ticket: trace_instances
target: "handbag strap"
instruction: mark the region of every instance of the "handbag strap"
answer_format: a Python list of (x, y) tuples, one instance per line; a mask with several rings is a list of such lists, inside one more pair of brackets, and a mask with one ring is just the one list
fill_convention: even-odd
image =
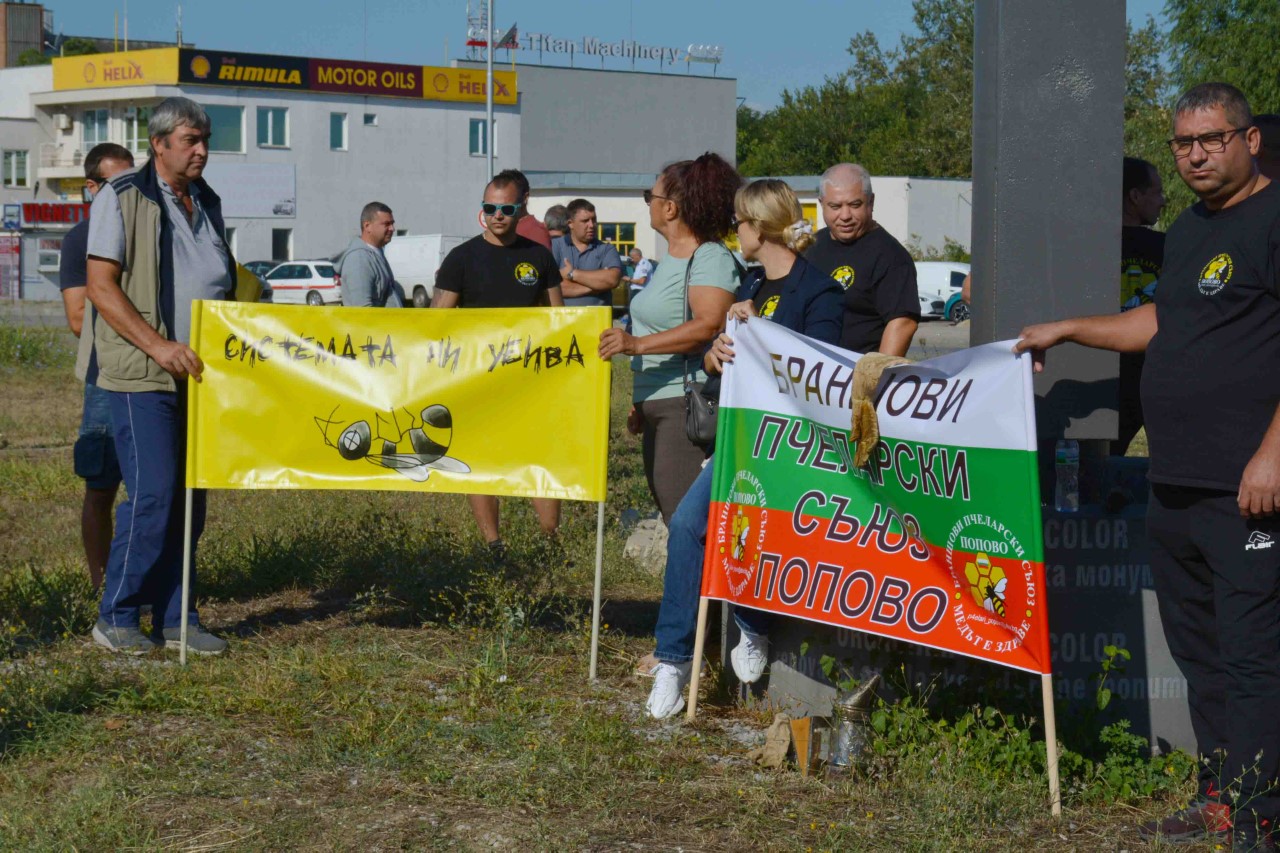
[[(699, 243), (690, 257), (684, 277), (683, 294), (684, 322), (689, 322), (692, 318), (692, 311), (688, 296), (693, 263), (698, 250), (705, 244)], [(689, 367), (690, 361), (689, 356), (686, 352), (684, 359), (685, 391), (689, 391), (694, 383), (694, 374)]]

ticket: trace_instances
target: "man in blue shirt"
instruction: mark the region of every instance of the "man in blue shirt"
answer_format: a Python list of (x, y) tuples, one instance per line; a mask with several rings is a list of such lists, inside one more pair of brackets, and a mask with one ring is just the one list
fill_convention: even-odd
[[(112, 513), (118, 488), (122, 478), (112, 439), (112, 424), (107, 393), (96, 386), (96, 366), (92, 350), (94, 311), (86, 302), (88, 218), (79, 223), (64, 237), (61, 249), (59, 285), (69, 328), (83, 341), (76, 362), (76, 375), (85, 382), (81, 427), (73, 452), (74, 472), (86, 482), (81, 515), (81, 533), (91, 580), (96, 590), (101, 587), (112, 535)], [(115, 143), (100, 143), (90, 150), (84, 161), (86, 200), (90, 200), (104, 184), (117, 174), (133, 167), (133, 156), (129, 150)], [(82, 335), (86, 314), (89, 321), (88, 335)]]
[(560, 267), (562, 292), (566, 306), (610, 306), (611, 292), (621, 279), (622, 263), (613, 245), (598, 240), (595, 206), (584, 198), (571, 201), (567, 207), (568, 217), (568, 233), (552, 241), (552, 249), (556, 262)]

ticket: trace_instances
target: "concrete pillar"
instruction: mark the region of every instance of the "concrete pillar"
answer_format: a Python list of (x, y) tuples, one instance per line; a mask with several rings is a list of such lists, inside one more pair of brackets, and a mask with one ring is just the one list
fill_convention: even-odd
[[(1065, 317), (1118, 312), (1125, 46), (1126, 30), (1125, 4), (1109, 0), (976, 0), (975, 12), (973, 167), (973, 298), (972, 345), (1013, 337), (1027, 324)], [(1041, 433), (1044, 438), (1113, 439), (1116, 435), (1117, 355), (1068, 346), (1054, 350), (1036, 385)]]

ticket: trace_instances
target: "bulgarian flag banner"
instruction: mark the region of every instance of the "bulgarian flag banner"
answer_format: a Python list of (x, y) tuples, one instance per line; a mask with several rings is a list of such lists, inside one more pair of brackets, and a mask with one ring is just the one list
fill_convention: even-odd
[(736, 361), (726, 370), (721, 396), (702, 596), (840, 627), (899, 639), (1047, 676), (1050, 666), (1030, 357), (1012, 354), (1013, 341), (988, 344), (927, 361), (885, 369), (872, 397), (881, 436), (864, 467), (854, 465), (856, 447), (849, 437), (858, 354), (825, 345), (770, 322), (754, 320), (730, 327)]

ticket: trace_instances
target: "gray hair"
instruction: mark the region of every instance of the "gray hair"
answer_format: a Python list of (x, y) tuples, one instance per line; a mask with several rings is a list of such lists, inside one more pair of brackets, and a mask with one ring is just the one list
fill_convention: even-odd
[(368, 222), (372, 222), (376, 220), (379, 214), (384, 213), (394, 216), (392, 211), (386, 204), (376, 201), (371, 201), (362, 208), (360, 219), (361, 225)]
[(852, 185), (856, 182), (860, 182), (864, 195), (869, 198), (873, 196), (870, 173), (861, 165), (849, 163), (839, 163), (827, 169), (821, 177), (818, 187), (818, 197), (823, 199), (827, 187), (848, 186)]
[(1247, 99), (1239, 89), (1231, 84), (1219, 82), (1206, 82), (1192, 87), (1179, 98), (1174, 109), (1174, 119), (1185, 113), (1220, 107), (1224, 110), (1227, 120), (1235, 127), (1250, 127), (1253, 122), (1253, 116)]
[(148, 122), (148, 135), (151, 139), (167, 137), (180, 126), (189, 126), (203, 133), (209, 133), (211, 129), (211, 122), (208, 115), (202, 106), (193, 100), (182, 97), (170, 97), (161, 102), (152, 112)]
[(565, 231), (568, 225), (568, 217), (567, 208), (563, 205), (555, 205), (547, 209), (544, 218), (544, 225), (548, 230)]

